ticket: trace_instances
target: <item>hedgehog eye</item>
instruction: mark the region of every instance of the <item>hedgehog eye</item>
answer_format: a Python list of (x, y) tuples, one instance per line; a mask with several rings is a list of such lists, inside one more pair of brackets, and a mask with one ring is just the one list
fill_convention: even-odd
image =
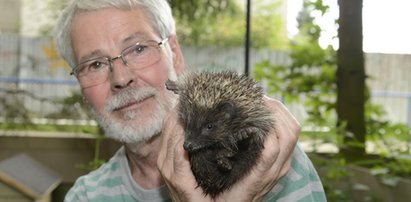
[(210, 130), (214, 128), (216, 126), (212, 123), (208, 123), (206, 126), (207, 129)]

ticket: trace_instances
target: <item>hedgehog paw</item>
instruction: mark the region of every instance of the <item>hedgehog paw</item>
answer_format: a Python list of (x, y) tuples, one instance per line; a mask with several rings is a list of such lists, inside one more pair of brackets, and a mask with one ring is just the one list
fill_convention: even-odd
[(232, 170), (232, 164), (229, 159), (225, 158), (220, 158), (216, 160), (218, 161), (217, 162), (218, 168), (222, 169), (224, 171), (228, 171)]

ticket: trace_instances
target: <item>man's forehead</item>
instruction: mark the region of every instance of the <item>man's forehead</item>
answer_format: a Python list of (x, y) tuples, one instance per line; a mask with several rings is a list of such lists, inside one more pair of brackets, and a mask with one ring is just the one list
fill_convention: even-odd
[[(99, 10), (93, 10), (80, 12), (74, 15), (72, 22), (72, 29), (82, 32), (81, 30), (84, 29), (91, 31), (95, 34), (107, 34), (111, 33), (116, 35), (111, 36), (117, 38), (118, 41), (133, 37), (134, 38), (140, 37), (144, 37), (145, 33), (143, 32), (150, 32), (156, 30), (152, 22), (145, 14), (145, 12), (142, 12), (138, 9), (127, 10), (123, 9), (111, 8), (104, 8)], [(80, 29), (76, 29), (77, 26)]]
[[(125, 10), (112, 8), (110, 9), (104, 9), (96, 11), (84, 12), (78, 13), (75, 17), (76, 25), (73, 24), (72, 37), (73, 43), (75, 37), (76, 42), (75, 43), (81, 47), (81, 51), (73, 44), (73, 47), (76, 53), (76, 57), (78, 62), (90, 59), (95, 57), (108, 55), (109, 48), (112, 52), (114, 47), (118, 51), (138, 42), (150, 40), (159, 40), (158, 35), (149, 19), (143, 14), (145, 12), (138, 12), (138, 10)], [(112, 43), (110, 47), (104, 47), (106, 43)]]

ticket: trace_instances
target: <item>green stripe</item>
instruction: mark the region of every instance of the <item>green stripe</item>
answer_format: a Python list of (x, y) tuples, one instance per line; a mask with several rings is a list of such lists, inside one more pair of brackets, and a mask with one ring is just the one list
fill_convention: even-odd
[(112, 196), (102, 195), (98, 195), (98, 196), (94, 198), (89, 200), (91, 202), (111, 202), (115, 201), (128, 202), (139, 202), (130, 195), (120, 194), (121, 195)]
[(98, 191), (99, 188), (104, 187), (111, 188), (123, 185), (123, 181), (121, 177), (117, 177), (115, 178), (111, 178), (100, 181), (96, 186), (90, 186), (86, 184), (83, 185), (87, 191), (88, 192), (93, 192)]
[[(134, 198), (130, 195), (120, 194), (121, 195), (112, 196), (102, 195), (98, 195), (97, 197), (90, 200), (88, 201), (91, 202), (143, 202), (145, 201), (140, 201)], [(163, 202), (171, 202), (171, 199), (165, 199), (167, 200), (163, 200)]]
[[(310, 165), (309, 163), (309, 169), (311, 170), (306, 170), (304, 165), (299, 164), (298, 161), (296, 161), (293, 157), (291, 167), (297, 174), (301, 176), (300, 180), (294, 181), (293, 181), (287, 176), (284, 177), (277, 183), (283, 186), (283, 189), (276, 196), (275, 193), (270, 192), (267, 196), (265, 201), (275, 201), (280, 198), (287, 196), (295, 192), (297, 192), (301, 189), (305, 187), (309, 182), (314, 182), (319, 181), (319, 177), (317, 176), (315, 171), (313, 170), (314, 168), (311, 163)], [(325, 197), (319, 197), (324, 194), (321, 191), (321, 193), (312, 192), (304, 198), (308, 197), (308, 201), (312, 201), (312, 197), (315, 198), (323, 199)], [(310, 196), (316, 193), (316, 197), (312, 196)], [(309, 157), (304, 157), (307, 158)]]
[(110, 164), (110, 167), (108, 164), (104, 164), (107, 166), (104, 166), (102, 170), (98, 170), (98, 174), (97, 172), (93, 173), (94, 174), (93, 176), (89, 178), (92, 181), (97, 181), (102, 177), (100, 176), (106, 175), (106, 173), (110, 172), (114, 172), (120, 168), (120, 164), (117, 162), (113, 162), (115, 163)]
[(297, 201), (300, 202), (319, 202), (326, 201), (325, 196), (323, 192), (311, 192), (311, 194)]
[(111, 178), (104, 180), (99, 183), (99, 186), (112, 188), (113, 187), (119, 186), (123, 184), (123, 181), (121, 177), (117, 177), (115, 178)]

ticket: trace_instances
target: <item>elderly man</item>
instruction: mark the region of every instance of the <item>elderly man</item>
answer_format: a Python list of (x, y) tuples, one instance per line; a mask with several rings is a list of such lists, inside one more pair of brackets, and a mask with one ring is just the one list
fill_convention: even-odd
[(184, 61), (175, 32), (175, 24), (167, 0), (74, 0), (69, 4), (60, 17), (56, 30), (56, 39), (60, 53), (73, 68), (72, 73), (78, 80), (85, 98), (97, 120), (104, 130), (107, 136), (125, 144), (109, 161), (98, 169), (78, 179), (66, 196), (65, 201), (244, 201), (325, 201), (325, 195), (319, 178), (310, 161), (302, 150), (296, 144), (300, 129), (299, 124), (283, 105), (277, 101), (265, 97), (266, 104), (277, 113), (277, 127), (266, 139), (262, 156), (251, 172), (243, 179), (214, 199), (204, 196), (203, 191), (198, 187), (191, 171), (187, 155), (183, 148), (183, 131), (178, 122), (174, 107), (177, 97), (165, 88), (165, 82), (169, 79), (175, 79), (184, 72)]

